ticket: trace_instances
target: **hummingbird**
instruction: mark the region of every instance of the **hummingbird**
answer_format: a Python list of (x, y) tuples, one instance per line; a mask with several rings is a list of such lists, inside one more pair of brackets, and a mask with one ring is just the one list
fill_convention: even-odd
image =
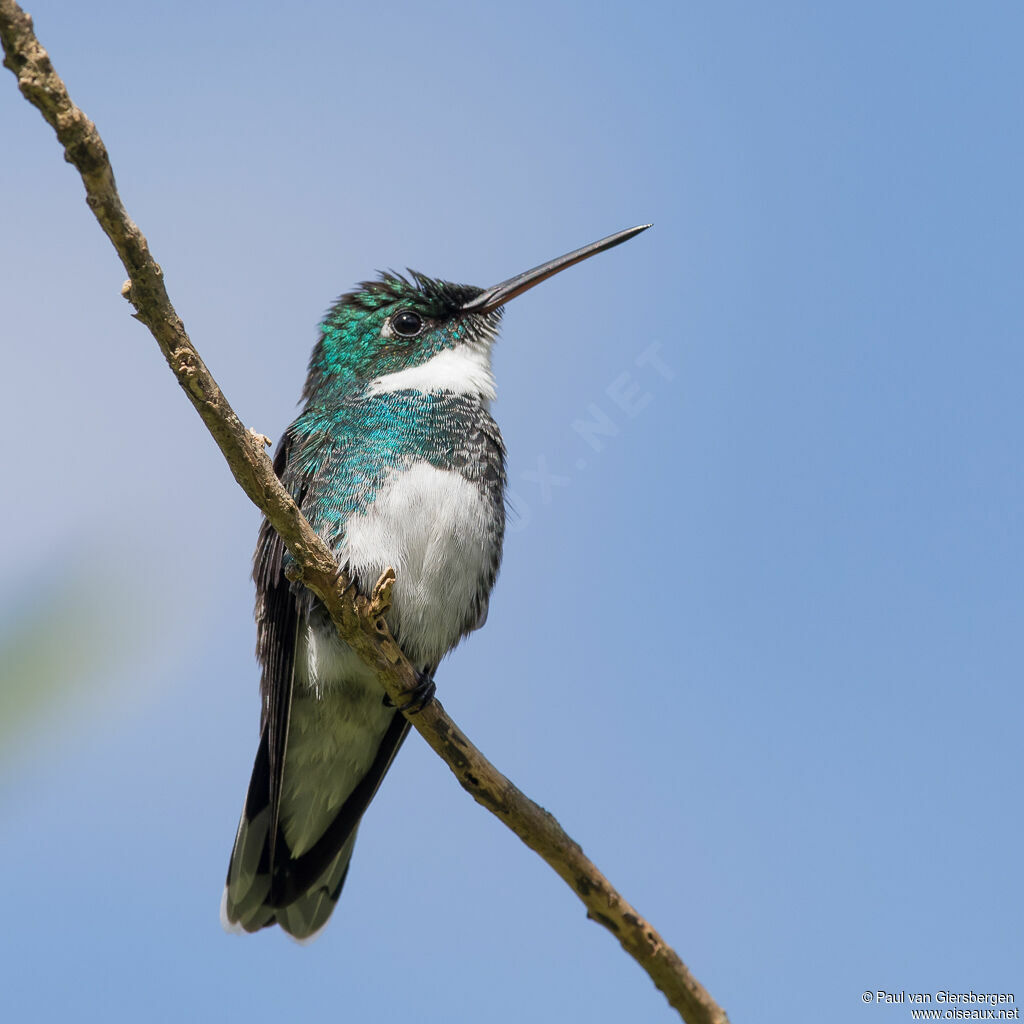
[(262, 711), (259, 745), (230, 860), (221, 906), (221, 922), (228, 931), (251, 932), (276, 924), (296, 940), (311, 940), (325, 927), (344, 885), (360, 821), (409, 731), (407, 718), (432, 698), (437, 663), (468, 634), (483, 625), (500, 564), (505, 523), (505, 446), (490, 409), (496, 391), (490, 356), (506, 303), (559, 271), (628, 240), (651, 225), (628, 228), (485, 289), (430, 278), (417, 272), (383, 274), (337, 300), (322, 321), (302, 394), (303, 410), (278, 443), (273, 469), (361, 593), (368, 593), (389, 566), (397, 572), (386, 622), (421, 680), (408, 705), (392, 707), (370, 668), (342, 641), (318, 597), (288, 578), (291, 556), (266, 518), (260, 527), (253, 568)]

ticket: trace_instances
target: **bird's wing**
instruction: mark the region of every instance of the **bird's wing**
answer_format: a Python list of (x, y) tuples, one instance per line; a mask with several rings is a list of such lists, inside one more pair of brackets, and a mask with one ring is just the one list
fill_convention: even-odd
[[(268, 520), (264, 519), (261, 525), (254, 561), (253, 579), (256, 585), (257, 654), (262, 666), (261, 690), (262, 704), (261, 728), (267, 744), (268, 798), (270, 811), (269, 850), (271, 871), (273, 864), (293, 687), (299, 614), (297, 599), (284, 572), (285, 544)], [(275, 471), (299, 504), (310, 481), (302, 476), (289, 480), (288, 463), (293, 444), (292, 434), (286, 433), (281, 441), (273, 463)]]

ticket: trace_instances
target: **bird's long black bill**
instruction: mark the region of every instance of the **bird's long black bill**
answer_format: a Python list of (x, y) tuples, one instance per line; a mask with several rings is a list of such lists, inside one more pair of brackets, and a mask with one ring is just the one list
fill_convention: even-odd
[(592, 256), (623, 243), (652, 226), (646, 224), (623, 230), (526, 271), (486, 290), (463, 306), (464, 311), (480, 313), (490, 312), (557, 273)]

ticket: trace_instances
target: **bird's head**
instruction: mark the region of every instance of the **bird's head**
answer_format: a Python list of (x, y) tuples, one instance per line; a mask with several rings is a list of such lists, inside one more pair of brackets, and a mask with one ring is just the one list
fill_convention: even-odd
[(471, 391), (488, 400), (493, 397), (494, 383), (490, 371), (490, 352), (505, 304), (545, 279), (578, 262), (625, 241), (651, 226), (646, 224), (619, 232), (486, 289), (442, 281), (411, 271), (408, 277), (389, 272), (341, 297), (330, 310), (321, 325), (321, 338), (313, 353), (304, 398), (309, 399), (324, 388), (355, 394), (409, 389)]

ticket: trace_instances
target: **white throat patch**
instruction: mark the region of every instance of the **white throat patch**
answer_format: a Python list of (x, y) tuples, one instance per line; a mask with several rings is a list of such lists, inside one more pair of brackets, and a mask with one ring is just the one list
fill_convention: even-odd
[(368, 393), (372, 395), (403, 390), (415, 390), (426, 393), (440, 391), (478, 395), (487, 403), (496, 397), (496, 386), (491, 367), (490, 341), (464, 343), (453, 349), (444, 349), (421, 364), (378, 377), (369, 384)]

